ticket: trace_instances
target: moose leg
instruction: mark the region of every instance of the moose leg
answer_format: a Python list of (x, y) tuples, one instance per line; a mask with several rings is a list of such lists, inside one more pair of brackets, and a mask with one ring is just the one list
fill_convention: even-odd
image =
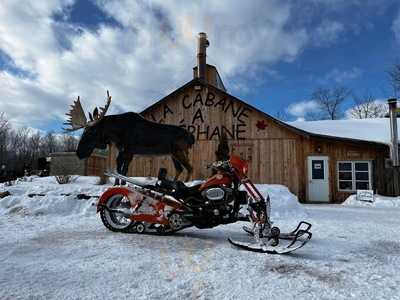
[(174, 157), (179, 163), (183, 165), (183, 166), (187, 171), (187, 175), (185, 181), (188, 181), (191, 175), (192, 175), (193, 169), (189, 161), (189, 155), (188, 150), (180, 150), (174, 154)]
[[(125, 176), (127, 175), (129, 169), (129, 165), (133, 157), (133, 155), (129, 153), (125, 153), (124, 157), (124, 161), (122, 167), (121, 174)], [(127, 183), (124, 181), (122, 181), (122, 185), (124, 185)]]
[(176, 159), (173, 157), (171, 157), (176, 171), (176, 174), (174, 180), (177, 180), (182, 172), (183, 172), (183, 168), (181, 163)]
[[(117, 164), (117, 173), (123, 175), (122, 172), (124, 162), (123, 153), (124, 152), (119, 152), (119, 153), (116, 160)], [(118, 185), (120, 184), (120, 180), (117, 178), (115, 178), (115, 180), (114, 185)]]

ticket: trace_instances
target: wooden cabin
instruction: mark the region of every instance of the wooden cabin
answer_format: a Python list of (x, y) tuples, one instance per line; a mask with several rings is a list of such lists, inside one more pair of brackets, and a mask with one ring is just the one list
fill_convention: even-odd
[[(191, 151), (190, 156), (194, 169), (193, 179), (203, 179), (210, 175), (207, 166), (214, 161), (220, 135), (223, 131), (227, 135), (232, 153), (237, 154), (249, 161), (249, 177), (256, 183), (281, 184), (286, 186), (303, 202), (341, 202), (358, 189), (373, 189), (378, 193), (387, 195), (391, 193), (390, 181), (385, 174), (385, 158), (389, 158), (389, 147), (385, 144), (315, 134), (304, 131), (278, 120), (228, 93), (225, 88), (215, 66), (207, 65), (205, 61), (205, 47), (209, 44), (204, 35), (199, 37), (198, 66), (194, 68), (194, 79), (144, 110), (141, 114), (147, 119), (157, 122), (181, 126), (194, 134), (196, 141)], [(129, 176), (156, 176), (160, 167), (167, 168), (171, 177), (175, 174), (171, 158), (167, 156), (158, 157), (135, 157), (130, 166)], [(112, 149), (109, 154), (109, 167), (115, 169), (116, 150)]]

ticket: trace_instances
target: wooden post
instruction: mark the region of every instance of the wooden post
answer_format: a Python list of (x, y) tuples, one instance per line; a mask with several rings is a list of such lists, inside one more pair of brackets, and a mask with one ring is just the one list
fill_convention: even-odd
[(389, 108), (390, 123), (391, 137), (391, 158), (393, 167), (393, 171), (394, 189), (395, 196), (400, 196), (400, 176), (399, 171), (400, 167), (399, 156), (399, 149), (398, 145), (399, 141), (398, 138), (397, 115), (397, 99), (393, 98), (388, 100)]

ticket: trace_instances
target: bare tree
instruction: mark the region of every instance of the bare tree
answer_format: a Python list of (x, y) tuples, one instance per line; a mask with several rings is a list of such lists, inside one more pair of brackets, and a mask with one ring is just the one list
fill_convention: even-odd
[(307, 121), (312, 121), (321, 120), (321, 118), (325, 118), (323, 111), (321, 108), (319, 103), (318, 102), (318, 107), (314, 110), (307, 111), (303, 118)]
[(44, 136), (42, 145), (45, 153), (49, 154), (57, 151), (57, 140), (55, 135), (54, 132), (50, 131)]
[(388, 109), (386, 103), (380, 102), (374, 97), (369, 93), (367, 93), (362, 96), (353, 95), (353, 99), (354, 105), (353, 107), (349, 109), (348, 113), (351, 118), (359, 119), (372, 118), (379, 118), (384, 117), (388, 113)]
[(4, 112), (0, 112), (0, 131), (2, 131), (6, 129), (9, 129), (9, 122)]
[(61, 151), (69, 152), (73, 152), (76, 151), (78, 144), (78, 139), (72, 135), (64, 134), (61, 139), (61, 143), (60, 148)]
[(10, 130), (8, 135), (6, 147), (7, 147), (7, 167), (13, 170), (18, 173), (22, 173), (26, 165), (30, 159), (30, 154), (36, 150), (29, 147), (28, 141), (30, 134), (30, 130), (25, 127), (17, 130)]
[(275, 118), (281, 121), (288, 121), (290, 119), (288, 113), (284, 110), (280, 110), (275, 113)]
[(315, 90), (312, 94), (312, 100), (317, 102), (319, 106), (319, 109), (321, 113), (321, 117), (333, 120), (341, 118), (342, 112), (342, 104), (350, 94), (350, 90), (344, 87), (337, 86), (332, 88), (319, 88)]
[(6, 148), (7, 143), (7, 139), (10, 127), (9, 124), (8, 120), (6, 117), (4, 112), (0, 112), (0, 165), (3, 165), (6, 161), (7, 160), (6, 156), (7, 146)]
[(38, 162), (39, 158), (45, 157), (53, 152), (62, 151), (71, 152), (76, 150), (78, 142), (78, 139), (72, 135), (58, 135), (51, 132), (44, 135), (40, 132), (36, 132), (33, 130), (25, 127), (16, 129), (9, 122), (4, 113), (0, 112), (0, 166), (5, 165), (7, 173), (13, 178), (24, 175), (24, 170), (36, 170), (38, 166)]
[(30, 157), (28, 163), (28, 165), (32, 168), (36, 168), (37, 166), (37, 161), (38, 159), (41, 155), (40, 150), (40, 146), (42, 141), (42, 137), (40, 133), (38, 132), (36, 132), (31, 135), (28, 140), (28, 146), (30, 150), (31, 148)]

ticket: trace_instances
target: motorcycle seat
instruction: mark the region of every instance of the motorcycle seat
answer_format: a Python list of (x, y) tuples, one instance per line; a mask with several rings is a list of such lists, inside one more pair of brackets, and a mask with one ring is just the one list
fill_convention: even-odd
[(183, 186), (182, 186), (177, 190), (176, 191), (174, 196), (177, 198), (184, 199), (191, 195), (193, 195), (199, 193), (199, 189), (201, 185), (202, 184), (195, 185), (190, 187), (183, 184)]
[(197, 193), (200, 187), (200, 184), (192, 186), (186, 186), (182, 181), (176, 180), (168, 180), (166, 176), (168, 171), (164, 168), (160, 168), (158, 176), (158, 182), (156, 183), (156, 187), (161, 189), (174, 197), (179, 199), (183, 199), (189, 196), (190, 195)]
[(168, 191), (168, 193), (177, 198), (185, 198), (190, 195), (198, 192), (199, 188), (202, 185), (200, 184), (192, 186), (187, 186), (181, 181), (173, 181), (165, 179), (162, 179), (157, 182), (157, 187), (158, 187), (164, 190)]

